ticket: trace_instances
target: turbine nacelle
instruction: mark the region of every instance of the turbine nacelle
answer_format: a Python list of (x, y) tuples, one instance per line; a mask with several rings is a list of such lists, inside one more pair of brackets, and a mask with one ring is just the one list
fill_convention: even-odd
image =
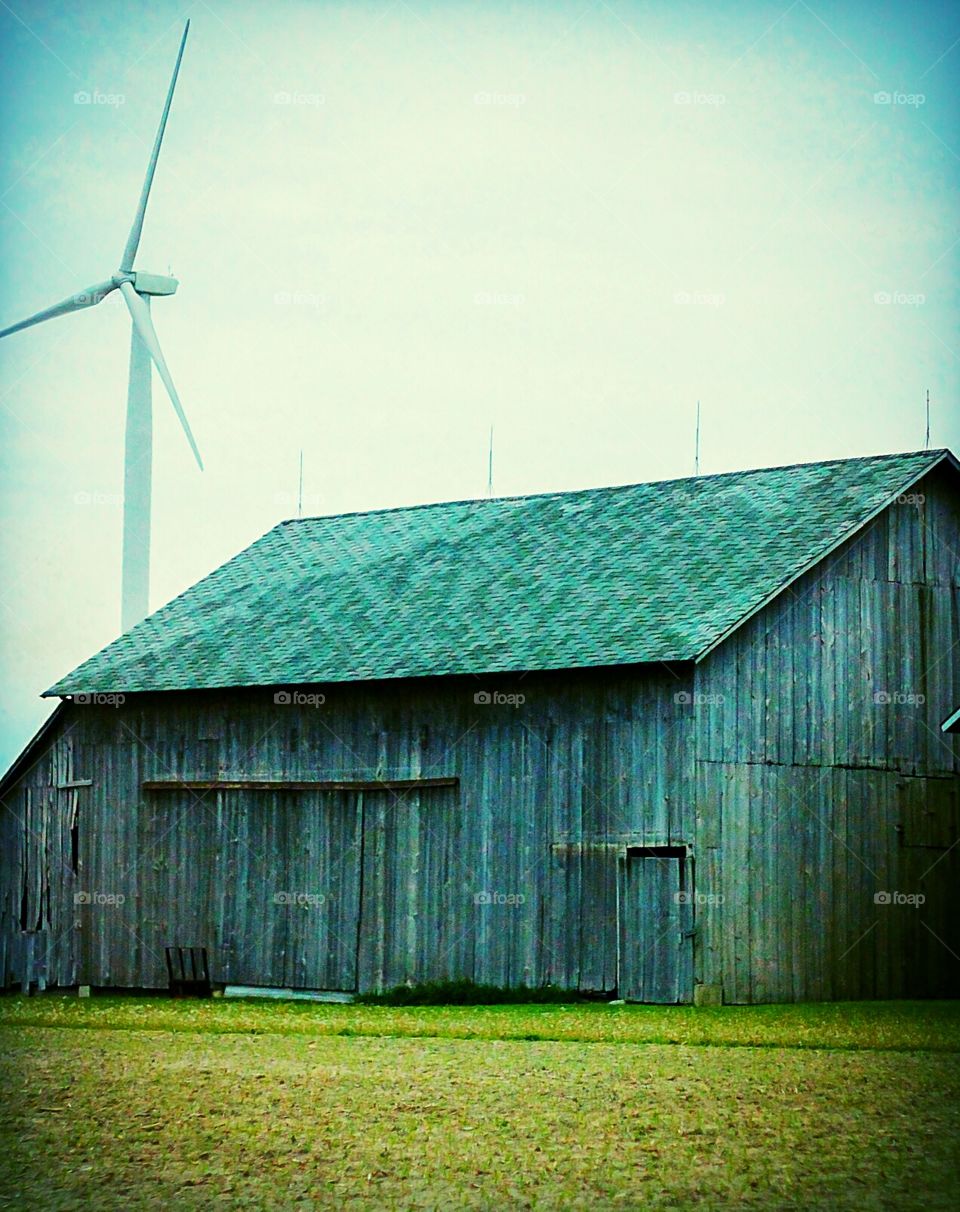
[(128, 274), (120, 273), (114, 276), (114, 280), (118, 286), (124, 281), (130, 281), (138, 294), (153, 296), (169, 296), (175, 293), (179, 285), (178, 278), (136, 271)]

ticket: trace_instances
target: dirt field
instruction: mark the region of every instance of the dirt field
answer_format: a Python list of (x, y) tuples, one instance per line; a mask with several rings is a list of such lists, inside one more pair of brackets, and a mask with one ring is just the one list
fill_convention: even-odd
[(0, 1206), (54, 1209), (190, 1208), (539, 1209), (706, 1208), (945, 1209), (960, 1206), (960, 1017), (953, 1005), (686, 1009), (582, 1007), (438, 1008), (413, 1011), (362, 1007), (10, 998), (0, 1001)]

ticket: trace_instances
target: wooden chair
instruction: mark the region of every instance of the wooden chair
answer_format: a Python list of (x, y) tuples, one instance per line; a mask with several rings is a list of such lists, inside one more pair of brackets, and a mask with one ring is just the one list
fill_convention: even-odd
[(170, 986), (171, 997), (212, 997), (212, 991), (206, 947), (198, 946), (166, 946), (165, 950)]

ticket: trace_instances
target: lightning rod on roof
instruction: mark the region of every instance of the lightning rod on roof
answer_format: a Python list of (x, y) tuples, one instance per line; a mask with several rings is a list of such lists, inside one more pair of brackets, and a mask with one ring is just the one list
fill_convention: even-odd
[(695, 468), (694, 472), (695, 476), (699, 476), (700, 450), (700, 400), (697, 401), (696, 416), (695, 441)]
[(493, 442), (494, 428), (491, 424), (489, 434), (488, 467), (488, 474), (487, 495), (492, 497), (493, 475)]
[(298, 518), (302, 516), (303, 482), (303, 451), (301, 448), (299, 455), (299, 476), (298, 499)]
[(924, 449), (929, 449), (930, 443), (930, 397), (929, 388), (926, 391), (926, 420), (925, 443)]

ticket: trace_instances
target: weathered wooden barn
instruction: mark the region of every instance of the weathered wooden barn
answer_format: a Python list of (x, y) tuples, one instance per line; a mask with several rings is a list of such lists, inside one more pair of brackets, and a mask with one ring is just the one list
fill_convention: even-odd
[(215, 981), (314, 990), (370, 990), (411, 980), (465, 978), (505, 985), (546, 984), (656, 1002), (750, 1002), (949, 995), (960, 993), (958, 739), (940, 727), (960, 701), (960, 465), (942, 449), (593, 490), (434, 505), (285, 522), (48, 689), (63, 701), (0, 783), (0, 974), (15, 988), (30, 946), (50, 986), (164, 987), (164, 945), (206, 945)]

